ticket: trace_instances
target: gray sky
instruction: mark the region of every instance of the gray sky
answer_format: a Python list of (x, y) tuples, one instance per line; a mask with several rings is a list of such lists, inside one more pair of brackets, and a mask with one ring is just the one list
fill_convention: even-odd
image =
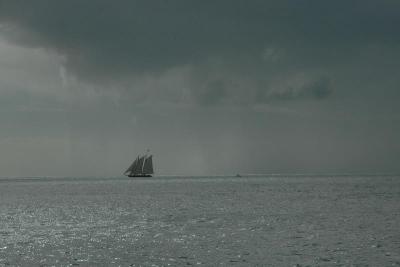
[(136, 156), (149, 148), (153, 153), (157, 174), (221, 174), (287, 172), (400, 172), (400, 134), (400, 2), (395, 0), (364, 1), (306, 1), (226, 0), (116, 1), (40, 0), (34, 1), (0, 0), (0, 176), (95, 176), (120, 175)]

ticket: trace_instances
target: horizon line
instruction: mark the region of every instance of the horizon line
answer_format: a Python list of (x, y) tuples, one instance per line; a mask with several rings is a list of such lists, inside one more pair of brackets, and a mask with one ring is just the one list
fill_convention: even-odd
[[(224, 174), (196, 174), (192, 175), (188, 174), (156, 174), (148, 178), (167, 177), (206, 177), (238, 177), (236, 178), (245, 177), (252, 177), (275, 176), (364, 176), (400, 176), (400, 172), (297, 172), (272, 172), (270, 173), (246, 173)], [(127, 177), (121, 174), (119, 175), (110, 175), (100, 176), (92, 175), (94, 176), (84, 175), (81, 176), (77, 175), (73, 176), (67, 175), (60, 176), (52, 175), (45, 175), (23, 176), (0, 176), (0, 179), (19, 179), (52, 178), (116, 178)]]

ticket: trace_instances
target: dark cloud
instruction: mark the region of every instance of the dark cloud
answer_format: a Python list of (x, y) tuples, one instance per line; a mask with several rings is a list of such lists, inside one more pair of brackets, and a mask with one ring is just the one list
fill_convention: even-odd
[[(173, 66), (188, 64), (196, 64), (210, 58), (219, 58), (240, 66), (244, 59), (256, 65), (267, 45), (286, 48), (292, 57), (297, 54), (296, 59), (307, 65), (323, 60), (335, 61), (338, 57), (350, 54), (361, 45), (368, 43), (399, 43), (400, 39), (397, 28), (400, 23), (399, 9), (400, 5), (398, 1), (334, 1), (330, 2), (312, 1), (226, 1), (185, 1), (181, 0), (163, 1), (84, 1), (41, 0), (37, 1), (4, 0), (0, 2), (0, 20), (10, 39), (25, 45), (44, 47), (64, 55), (68, 69), (81, 77), (94, 80), (102, 78), (117, 80), (134, 72), (162, 71)], [(298, 67), (305, 67), (297, 62)]]
[[(123, 98), (135, 103), (158, 100), (175, 103), (193, 103), (203, 106), (264, 103), (280, 100), (324, 99), (330, 96), (333, 90), (331, 79), (342, 68), (352, 64), (354, 68), (365, 68), (357, 63), (372, 56), (366, 56), (361, 52), (372, 45), (379, 48), (374, 54), (391, 49), (395, 51), (400, 42), (400, 35), (396, 26), (400, 24), (400, 3), (396, 1), (336, 1), (332, 2), (310, 1), (241, 1), (237, 0), (205, 1), (174, 0), (170, 1), (118, 1), (40, 0), (36, 1), (0, 0), (0, 13), (1, 33), (11, 41), (26, 46), (43, 48), (63, 56), (63, 64), (69, 75), (77, 76), (78, 80), (95, 84), (96, 88), (105, 90), (118, 89), (124, 94)], [(299, 73), (307, 76), (306, 80), (295, 80)], [(323, 79), (318, 72), (330, 73)], [(393, 58), (390, 53), (386, 53), (386, 58)]]
[[(62, 56), (62, 63), (67, 71), (62, 76), (71, 75), (105, 90), (117, 89), (126, 94), (124, 98), (139, 104), (151, 99), (160, 99), (174, 103), (189, 102), (206, 106), (226, 104), (241, 104), (262, 103), (274, 100), (325, 99), (338, 89), (331, 81), (344, 69), (349, 68), (353, 72), (369, 68), (380, 77), (390, 63), (390, 69), (397, 69), (399, 60), (400, 33), (396, 25), (400, 25), (400, 2), (391, 0), (377, 1), (269, 1), (256, 0), (247, 2), (237, 0), (205, 1), (186, 1), (182, 0), (164, 1), (111, 1), (47, 0), (30, 1), (14, 0), (0, 0), (0, 33), (11, 41), (24, 46), (45, 48)], [(298, 75), (306, 75), (306, 80), (295, 80)], [(352, 91), (362, 90), (356, 87)]]
[(322, 77), (307, 83), (297, 86), (299, 87), (294, 87), (290, 86), (276, 91), (272, 90), (267, 93), (267, 99), (276, 100), (289, 100), (302, 98), (306, 98), (323, 99), (329, 96), (333, 91), (332, 87), (331, 82), (328, 78)]

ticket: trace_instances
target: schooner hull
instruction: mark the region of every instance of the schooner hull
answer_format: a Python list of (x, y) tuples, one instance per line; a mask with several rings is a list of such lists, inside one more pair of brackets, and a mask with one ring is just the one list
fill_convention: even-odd
[(129, 175), (127, 176), (133, 178), (140, 177), (152, 177), (152, 175), (148, 174), (139, 174), (135, 175)]

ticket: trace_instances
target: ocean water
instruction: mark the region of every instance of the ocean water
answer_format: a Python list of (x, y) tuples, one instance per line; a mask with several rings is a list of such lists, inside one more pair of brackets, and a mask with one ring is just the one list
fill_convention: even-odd
[(214, 266), (400, 266), (400, 176), (268, 176), (261, 177), (169, 177), (136, 179), (122, 178), (40, 178), (0, 179), (0, 266), (189, 266), (193, 265)]

